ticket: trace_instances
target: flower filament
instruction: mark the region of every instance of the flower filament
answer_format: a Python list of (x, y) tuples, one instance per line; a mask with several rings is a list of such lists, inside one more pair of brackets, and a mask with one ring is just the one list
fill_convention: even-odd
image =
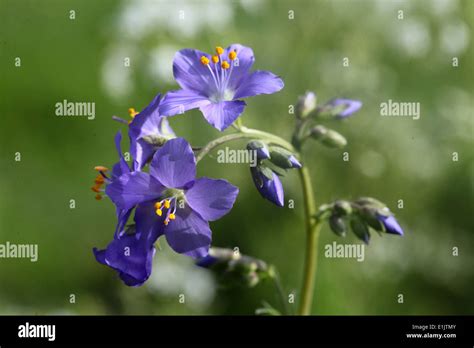
[(216, 91), (213, 95), (209, 96), (212, 101), (217, 103), (223, 101), (228, 101), (233, 99), (235, 91), (228, 89), (229, 82), (231, 77), (234, 66), (238, 66), (237, 52), (234, 50), (230, 51), (227, 56), (229, 60), (228, 62), (225, 58), (227, 57), (223, 57), (224, 49), (218, 45), (215, 49), (216, 54), (211, 56), (210, 59), (206, 56), (200, 56), (200, 63), (207, 67), (211, 75), (214, 82)]
[(176, 216), (177, 202), (177, 196), (173, 196), (161, 200), (161, 201), (156, 202), (154, 206), (156, 215), (160, 216), (159, 217), (163, 216), (163, 210), (166, 209), (166, 215), (164, 221), (164, 225), (168, 225), (170, 221), (175, 220)]

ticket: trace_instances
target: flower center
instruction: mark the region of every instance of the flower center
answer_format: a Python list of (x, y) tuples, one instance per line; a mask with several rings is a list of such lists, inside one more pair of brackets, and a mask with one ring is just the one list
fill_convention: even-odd
[(161, 217), (166, 211), (164, 222), (165, 226), (169, 224), (169, 222), (176, 219), (176, 212), (178, 204), (184, 199), (184, 195), (183, 191), (175, 189), (169, 189), (164, 191), (163, 196), (165, 197), (161, 201), (157, 201), (154, 205), (156, 215)]
[(234, 89), (229, 88), (229, 85), (234, 67), (240, 65), (237, 56), (237, 52), (234, 50), (228, 53), (227, 58), (230, 60), (228, 61), (223, 57), (224, 49), (218, 45), (215, 50), (216, 54), (211, 56), (211, 59), (205, 56), (201, 56), (200, 62), (207, 67), (215, 84), (215, 93), (209, 96), (210, 100), (215, 103), (233, 100), (235, 93)]

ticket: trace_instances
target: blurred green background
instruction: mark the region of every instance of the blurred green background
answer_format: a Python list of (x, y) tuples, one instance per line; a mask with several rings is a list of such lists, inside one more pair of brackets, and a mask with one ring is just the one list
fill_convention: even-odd
[[(0, 259), (0, 314), (250, 314), (265, 301), (279, 305), (272, 283), (263, 283), (254, 288), (221, 289), (211, 272), (193, 266), (191, 260), (170, 251), (163, 240), (157, 254), (152, 278), (141, 289), (124, 287), (114, 272), (96, 262), (90, 249), (105, 246), (113, 236), (115, 213), (108, 200), (96, 201), (91, 190), (97, 164), (111, 166), (117, 159), (112, 136), (124, 126), (111, 120), (112, 114), (126, 118), (128, 107), (143, 109), (157, 93), (178, 88), (172, 77), (172, 57), (177, 50), (188, 47), (209, 51), (215, 46), (239, 43), (252, 47), (256, 57), (255, 69), (270, 70), (283, 78), (286, 86), (279, 94), (250, 98), (242, 120), (246, 126), (262, 129), (289, 138), (295, 119), (287, 110), (305, 90), (315, 90), (321, 103), (335, 96), (363, 100), (364, 108), (350, 119), (328, 125), (345, 134), (349, 143), (345, 150), (329, 150), (314, 142), (305, 147), (305, 164), (311, 168), (318, 205), (338, 198), (377, 197), (393, 210), (407, 234), (403, 237), (374, 235), (365, 252), (365, 261), (325, 258), (322, 249), (327, 243), (359, 243), (352, 234), (341, 240), (325, 226), (322, 232), (313, 314), (474, 314), (473, 123), (473, 2), (452, 0), (417, 1), (243, 1), (58, 1), (0, 0), (0, 152), (0, 243), (38, 243), (39, 261)], [(295, 200), (295, 209), (278, 208), (259, 197), (245, 165), (218, 164), (214, 155), (199, 163), (199, 174), (225, 178), (241, 188), (232, 213), (212, 224), (214, 245), (234, 248), (273, 264), (279, 269), (286, 292), (298, 295), (302, 274), (304, 243), (302, 200), (296, 172), (284, 177), (285, 199)], [(219, 135), (196, 110), (170, 120), (175, 132), (198, 147)], [(379, 104), (387, 100), (421, 102), (421, 119), (381, 117)], [(61, 100), (95, 102), (97, 118), (55, 116), (55, 104)], [(342, 151), (349, 151), (350, 162), (342, 161)], [(452, 57), (459, 57), (459, 67), (452, 67)], [(178, 303), (179, 294), (186, 295), (186, 304)], [(342, 58), (349, 57), (350, 67), (343, 67)], [(404, 294), (404, 304), (397, 303), (398, 294)], [(130, 58), (130, 67), (123, 66), (125, 56)], [(404, 201), (403, 209), (396, 208), (399, 198)], [(21, 152), (21, 162), (14, 161), (16, 152)], [(21, 67), (15, 67), (15, 57), (21, 58)], [(70, 209), (70, 199), (76, 200), (76, 209)], [(459, 247), (459, 256), (453, 256), (453, 247)], [(459, 154), (458, 162), (452, 160), (453, 151)], [(70, 303), (70, 294), (75, 294), (75, 303)], [(294, 11), (294, 19), (289, 19), (289, 11)]]

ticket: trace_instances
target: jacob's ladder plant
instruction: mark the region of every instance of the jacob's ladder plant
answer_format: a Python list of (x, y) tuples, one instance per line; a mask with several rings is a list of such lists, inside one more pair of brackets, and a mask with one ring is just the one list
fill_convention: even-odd
[[(385, 204), (373, 198), (363, 197), (352, 200), (339, 200), (316, 207), (310, 172), (303, 159), (303, 146), (310, 139), (330, 148), (343, 148), (348, 143), (342, 134), (319, 123), (344, 120), (361, 109), (362, 103), (356, 100), (337, 98), (319, 106), (315, 92), (307, 92), (297, 100), (295, 110), (296, 120), (291, 142), (275, 134), (245, 127), (239, 118), (247, 105), (243, 98), (279, 92), (284, 86), (283, 80), (271, 72), (252, 69), (255, 59), (252, 49), (235, 43), (225, 49), (217, 46), (213, 55), (193, 49), (184, 49), (176, 53), (173, 64), (174, 77), (181, 89), (156, 96), (141, 113), (129, 108), (131, 120), (127, 121), (115, 116), (112, 118), (127, 125), (132, 160), (130, 164), (124, 158), (121, 147), (122, 133), (117, 133), (114, 141), (120, 158), (111, 171), (102, 166), (95, 167), (99, 173), (92, 188), (99, 201), (105, 195), (115, 204), (117, 221), (113, 238), (105, 249), (93, 249), (97, 261), (113, 269), (127, 286), (141, 286), (151, 275), (156, 242), (162, 235), (175, 252), (194, 258), (198, 266), (212, 268), (229, 284), (238, 283), (253, 287), (262, 279), (272, 279), (281, 297), (281, 311), (266, 303), (256, 314), (290, 314), (286, 297), (276, 268), (261, 260), (226, 249), (212, 247), (212, 234), (209, 222), (222, 218), (231, 210), (239, 191), (237, 187), (222, 179), (196, 178), (196, 166), (205, 156), (221, 145), (241, 139), (247, 139), (246, 148), (256, 154), (257, 165), (250, 168), (252, 181), (261, 196), (278, 207), (284, 206), (284, 189), (280, 178), (290, 169), (299, 173), (304, 201), (306, 246), (303, 277), (297, 314), (306, 315), (311, 313), (317, 263), (318, 239), (322, 224), (327, 221), (331, 230), (338, 236), (344, 236), (350, 228), (358, 239), (368, 244), (372, 232), (403, 235), (403, 231), (392, 213)], [(168, 118), (195, 108), (199, 109), (209, 124), (222, 132), (232, 125), (235, 131), (212, 140), (203, 147), (193, 148), (183, 137), (177, 137), (169, 125)], [(128, 222), (133, 214), (133, 223)]]

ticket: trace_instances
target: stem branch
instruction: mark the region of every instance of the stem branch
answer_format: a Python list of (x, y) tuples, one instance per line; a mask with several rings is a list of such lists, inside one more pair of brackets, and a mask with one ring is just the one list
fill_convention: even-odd
[(239, 132), (226, 135), (218, 138), (210, 142), (200, 150), (196, 157), (196, 161), (198, 162), (203, 159), (205, 155), (206, 155), (215, 148), (223, 144), (234, 140), (243, 139), (253, 139), (257, 138), (283, 147), (290, 151), (295, 152), (294, 147), (290, 143), (283, 139), (273, 134), (249, 128), (241, 126)]

